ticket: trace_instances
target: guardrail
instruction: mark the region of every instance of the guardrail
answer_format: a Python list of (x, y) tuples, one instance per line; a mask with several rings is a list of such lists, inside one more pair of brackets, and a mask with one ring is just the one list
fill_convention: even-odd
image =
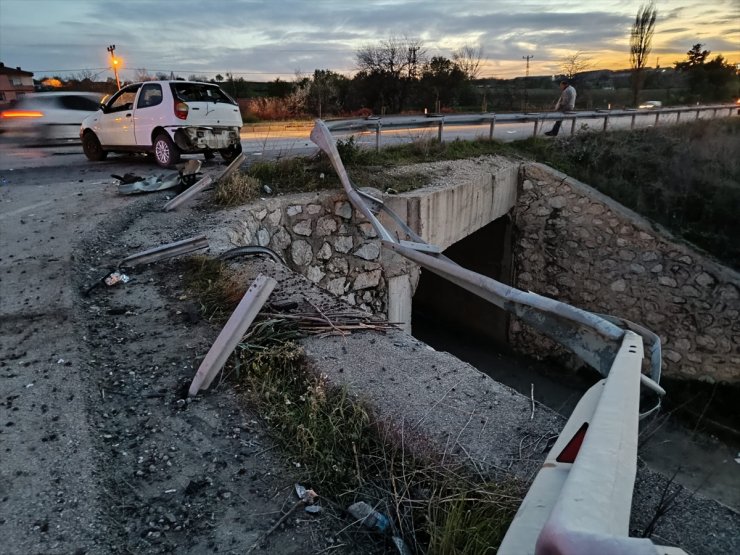
[(579, 402), (548, 455), (515, 516), (497, 553), (504, 555), (686, 555), (682, 549), (655, 545), (650, 539), (629, 537), (629, 522), (636, 471), (638, 426), (639, 382), (643, 354), (641, 337), (627, 331), (607, 377), (590, 388)]
[[(349, 178), (329, 129), (321, 120), (317, 120), (310, 139), (328, 155), (353, 206), (372, 224), (385, 247), (522, 319), (536, 329), (569, 349), (606, 377), (584, 395), (549, 455), (519, 510), (498, 553), (515, 555), (685, 555), (681, 549), (656, 546), (647, 538), (630, 538), (628, 528), (636, 470), (637, 438), (641, 384), (660, 396), (666, 393), (658, 383), (660, 376), (660, 339), (649, 330), (617, 318), (595, 314), (531, 292), (524, 292), (463, 268), (442, 254), (438, 247), (426, 243), (380, 200), (358, 191)], [(643, 338), (650, 343), (650, 378), (642, 373)], [(400, 228), (392, 234), (376, 217), (381, 210)]]
[(728, 117), (740, 108), (737, 104), (705, 105), (704, 106), (638, 109), (605, 110), (558, 112), (506, 113), (502, 114), (492, 113), (413, 116), (401, 116), (358, 118), (326, 121), (326, 126), (332, 133), (343, 132), (376, 132), (376, 149), (380, 149), (380, 138), (383, 130), (398, 129), (437, 128), (437, 139), (442, 143), (445, 126), (453, 126), (488, 125), (488, 138), (492, 139), (496, 124), (533, 123), (533, 136), (537, 135), (544, 121), (571, 121), (570, 135), (575, 133), (577, 120), (592, 119), (603, 120), (602, 130), (606, 132), (610, 119), (630, 117), (630, 129), (634, 128), (637, 116), (650, 116), (655, 118), (654, 125), (658, 125), (661, 115), (676, 114), (678, 123), (684, 114), (694, 115), (695, 120), (699, 118), (700, 113), (711, 111), (713, 118), (726, 109)]

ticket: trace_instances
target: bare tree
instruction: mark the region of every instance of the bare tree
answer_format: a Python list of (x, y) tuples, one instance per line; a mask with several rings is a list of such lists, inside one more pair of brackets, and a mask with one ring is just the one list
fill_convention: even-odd
[(142, 82), (154, 80), (155, 78), (149, 74), (149, 72), (144, 68), (137, 68), (135, 71), (134, 82)]
[(392, 37), (375, 45), (366, 45), (359, 48), (356, 52), (356, 61), (360, 74), (372, 81), (382, 110), (388, 105), (392, 110), (400, 112), (403, 108), (408, 96), (412, 84), (418, 80), (426, 60), (426, 53), (422, 41), (418, 39)]
[(426, 53), (422, 40), (397, 37), (391, 37), (375, 45), (366, 45), (359, 48), (356, 52), (357, 67), (361, 71), (365, 71), (369, 73), (377, 73), (386, 74), (397, 78), (410, 77), (414, 78), (419, 74), (419, 70), (426, 60)]
[(467, 44), (452, 52), (452, 58), (455, 63), (466, 76), (467, 79), (472, 81), (478, 77), (481, 69), (481, 62), (483, 58), (483, 46), (472, 46)]
[(648, 57), (651, 51), (657, 13), (654, 3), (651, 1), (641, 6), (638, 11), (631, 30), (630, 39), (630, 62), (632, 73), (633, 105), (637, 106), (639, 103), (639, 97), (645, 78), (644, 70), (647, 65)]
[(561, 72), (566, 78), (570, 80), (574, 79), (576, 75), (590, 69), (593, 65), (591, 58), (587, 56), (587, 54), (581, 51), (577, 51), (577, 52), (567, 55), (560, 61), (560, 68)]

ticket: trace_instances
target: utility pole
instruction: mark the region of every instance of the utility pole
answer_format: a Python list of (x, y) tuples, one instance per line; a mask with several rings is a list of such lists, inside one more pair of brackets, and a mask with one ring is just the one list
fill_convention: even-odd
[(524, 83), (524, 111), (526, 112), (528, 109), (528, 80), (530, 68), (530, 59), (534, 59), (534, 55), (526, 55), (521, 58), (526, 60), (526, 67)]
[(121, 85), (120, 87), (120, 82), (118, 74), (118, 60), (114, 54), (115, 49), (115, 45), (110, 45), (107, 49), (111, 56), (112, 61), (112, 65), (116, 81), (117, 87), (120, 91)]

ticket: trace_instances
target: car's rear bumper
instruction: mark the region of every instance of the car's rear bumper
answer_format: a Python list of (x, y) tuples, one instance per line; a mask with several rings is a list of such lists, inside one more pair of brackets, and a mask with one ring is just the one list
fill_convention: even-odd
[(240, 142), (239, 127), (224, 127), (204, 126), (202, 127), (181, 127), (169, 131), (173, 132), (173, 139), (180, 149), (187, 152), (224, 149), (232, 147)]

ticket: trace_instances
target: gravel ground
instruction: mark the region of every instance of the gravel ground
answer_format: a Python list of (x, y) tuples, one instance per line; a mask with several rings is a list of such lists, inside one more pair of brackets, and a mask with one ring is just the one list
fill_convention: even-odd
[[(0, 200), (3, 249), (0, 261), (2, 295), (0, 309), (0, 441), (2, 456), (0, 475), (0, 532), (4, 554), (245, 553), (257, 544), (255, 552), (284, 553), (384, 553), (387, 548), (327, 506), (318, 516), (296, 511), (263, 542), (262, 537), (295, 502), (294, 484), (301, 481), (301, 472), (271, 438), (258, 416), (249, 411), (231, 386), (218, 387), (188, 402), (186, 388), (219, 329), (200, 318), (198, 308), (182, 289), (179, 263), (175, 260), (135, 269), (128, 283), (82, 293), (124, 256), (136, 251), (188, 237), (217, 223), (212, 214), (196, 211), (164, 214), (159, 210), (168, 193), (120, 198), (109, 174), (131, 172), (131, 166), (112, 163), (77, 169), (4, 171)], [(134, 167), (145, 176), (153, 167)]]

